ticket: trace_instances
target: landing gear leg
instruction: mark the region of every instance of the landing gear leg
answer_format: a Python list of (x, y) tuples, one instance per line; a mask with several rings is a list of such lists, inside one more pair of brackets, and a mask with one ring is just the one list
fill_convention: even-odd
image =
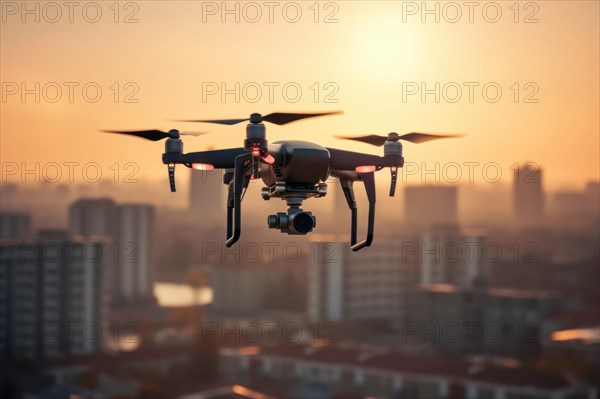
[(347, 202), (351, 212), (351, 250), (356, 251), (371, 245), (374, 235), (374, 228), (375, 210), (376, 196), (374, 176), (373, 172), (368, 173), (361, 173), (360, 178), (364, 183), (369, 203), (369, 210), (367, 232), (367, 237), (362, 241), (357, 243), (357, 208), (353, 186), (354, 181), (347, 178), (340, 177), (339, 180)]
[[(236, 243), (239, 240), (241, 232), (241, 199), (243, 191), (248, 185), (250, 179), (246, 176), (248, 169), (248, 161), (251, 161), (252, 155), (248, 153), (237, 156), (235, 160), (234, 179), (229, 183), (228, 208), (227, 213), (228, 225), (227, 229), (228, 237), (225, 246), (230, 247)], [(233, 232), (231, 231), (232, 227), (231, 218), (233, 212)], [(231, 205), (233, 205), (233, 210), (231, 209)]]

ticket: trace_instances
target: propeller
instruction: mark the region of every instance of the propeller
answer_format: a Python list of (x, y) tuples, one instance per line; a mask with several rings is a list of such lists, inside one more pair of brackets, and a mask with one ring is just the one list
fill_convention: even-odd
[[(414, 143), (421, 143), (433, 140), (445, 138), (455, 138), (462, 137), (462, 134), (443, 134), (437, 135), (433, 134), (412, 132), (403, 135), (399, 135), (395, 132), (391, 132), (386, 136), (370, 135), (354, 137), (344, 136), (335, 136), (336, 138), (350, 140), (358, 141), (377, 146), (381, 146), (385, 145), (384, 150), (385, 156), (401, 156), (402, 152), (402, 145), (397, 141), (402, 140)], [(390, 166), (391, 179), (389, 195), (393, 197), (395, 193), (398, 171), (398, 166)]]
[(392, 132), (386, 136), (370, 135), (354, 137), (344, 136), (335, 136), (335, 138), (359, 141), (378, 146), (383, 146), (387, 141), (396, 142), (402, 140), (414, 143), (422, 143), (433, 140), (445, 138), (454, 138), (463, 137), (463, 134), (439, 134), (441, 135), (413, 132), (402, 135)]
[(283, 125), (303, 119), (308, 118), (329, 115), (342, 114), (342, 111), (332, 111), (334, 112), (314, 113), (281, 113), (279, 112), (273, 113), (263, 116), (257, 113), (253, 113), (249, 118), (239, 119), (227, 119), (205, 120), (176, 120), (180, 122), (197, 122), (212, 123), (226, 125), (234, 125), (245, 121), (249, 121), (253, 124), (256, 124), (264, 122), (268, 122), (279, 125)]
[[(129, 135), (142, 138), (153, 141), (158, 141), (166, 138), (173, 139), (179, 139), (181, 135), (192, 136), (198, 136), (208, 133), (206, 132), (181, 132), (175, 129), (172, 129), (167, 132), (159, 130), (153, 129), (151, 130), (129, 130), (125, 131), (109, 130), (101, 130), (102, 132)], [(168, 163), (168, 174), (171, 192), (176, 192), (175, 179), (175, 163)], [(166, 151), (172, 151), (169, 149), (173, 148), (175, 152), (181, 152), (182, 146), (181, 141), (174, 141), (168, 140), (166, 143)]]
[(100, 131), (107, 133), (112, 133), (130, 135), (142, 138), (153, 141), (158, 141), (167, 138), (176, 139), (180, 137), (180, 135), (193, 136), (197, 136), (202, 135), (208, 132), (181, 132), (175, 129), (173, 129), (168, 132), (157, 130), (135, 130), (127, 131), (105, 130)]

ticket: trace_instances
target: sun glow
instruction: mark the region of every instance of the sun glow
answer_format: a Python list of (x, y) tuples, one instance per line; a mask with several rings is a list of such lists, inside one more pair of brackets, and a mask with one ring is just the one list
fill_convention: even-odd
[(356, 38), (353, 52), (354, 56), (353, 65), (367, 75), (369, 79), (380, 81), (399, 81), (409, 73), (415, 72), (421, 63), (422, 53), (422, 38), (423, 34), (421, 28), (418, 24), (403, 24), (398, 22), (397, 16), (379, 13), (366, 20), (360, 29), (356, 30)]

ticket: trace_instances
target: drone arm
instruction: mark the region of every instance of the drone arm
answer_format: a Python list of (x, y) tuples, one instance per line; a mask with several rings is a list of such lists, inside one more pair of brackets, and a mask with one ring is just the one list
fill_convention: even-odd
[[(361, 172), (362, 168), (365, 172), (369, 170), (376, 171), (380, 170), (385, 167), (390, 167), (391, 181), (389, 194), (392, 198), (395, 194), (399, 166), (403, 168), (404, 160), (402, 156), (402, 148), (400, 144), (396, 143), (400, 148), (390, 147), (386, 147), (384, 157), (342, 150), (331, 148), (327, 148), (330, 154), (330, 164), (332, 169), (339, 174), (348, 174), (355, 170)], [(358, 179), (354, 176), (353, 180)]]
[(167, 152), (163, 153), (163, 163), (167, 164), (172, 163), (188, 164), (189, 165), (197, 163), (211, 165), (215, 168), (220, 169), (234, 168), (236, 157), (246, 153), (242, 147), (236, 148), (217, 150), (206, 151), (186, 153), (176, 152)]
[(327, 148), (330, 154), (330, 165), (332, 169), (350, 171), (354, 171), (357, 167), (364, 166), (375, 166), (377, 171), (388, 165), (385, 158), (383, 157), (367, 154), (331, 148)]

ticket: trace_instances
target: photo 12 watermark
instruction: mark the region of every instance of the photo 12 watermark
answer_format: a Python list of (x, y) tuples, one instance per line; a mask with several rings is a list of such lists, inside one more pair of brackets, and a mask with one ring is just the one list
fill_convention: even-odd
[(140, 245), (136, 242), (124, 242), (99, 239), (86, 242), (70, 241), (42, 241), (34, 244), (28, 241), (13, 241), (4, 239), (0, 246), (0, 261), (6, 266), (21, 268), (40, 263), (46, 265), (68, 263), (97, 264), (103, 261), (118, 264), (139, 264)]
[(305, 254), (306, 250), (303, 246), (296, 242), (288, 242), (286, 243), (265, 241), (263, 242), (249, 242), (241, 243), (228, 248), (224, 242), (202, 242), (201, 247), (201, 257), (202, 263), (215, 262), (253, 263), (266, 262), (270, 263), (277, 262), (283, 259), (285, 262), (292, 263), (300, 262)]
[(502, 83), (494, 81), (479, 82), (475, 81), (467, 81), (459, 82), (455, 81), (445, 82), (436, 81), (420, 82), (412, 81), (414, 82), (402, 82), (401, 89), (403, 103), (443, 103), (451, 104), (458, 103), (497, 103), (502, 100), (525, 104), (536, 104), (540, 102), (539, 97), (540, 87), (538, 83), (533, 81)]
[[(469, 237), (442, 240), (436, 239), (430, 239), (425, 235), (420, 240), (408, 239), (401, 242), (396, 249), (398, 256), (396, 262), (399, 268), (404, 264), (412, 262), (457, 263), (463, 262), (472, 263), (476, 262), (495, 263), (506, 261), (517, 263), (539, 263), (540, 244), (532, 241), (521, 242), (515, 241), (504, 243), (477, 237), (473, 238)], [(307, 243), (289, 242), (285, 243), (275, 242), (245, 242), (228, 248), (224, 242), (201, 242), (200, 255), (202, 263), (218, 262), (223, 263), (247, 264), (284, 262), (289, 263), (309, 262), (317, 264), (342, 263), (342, 253), (348, 251), (348, 244), (344, 242), (317, 242)]]
[(202, 9), (201, 23), (215, 22), (226, 23), (245, 23), (249, 24), (266, 23), (286, 23), (295, 24), (306, 21), (317, 24), (337, 24), (339, 21), (340, 3), (328, 1), (302, 1), (298, 2), (290, 1), (264, 1), (260, 2), (250, 1), (223, 1), (219, 2), (203, 1), (201, 5)]
[(511, 341), (516, 344), (523, 343), (539, 343), (540, 326), (537, 323), (529, 322), (497, 323), (499, 322), (452, 321), (454, 322), (436, 322), (432, 323), (420, 322), (402, 322), (400, 328), (400, 336), (403, 343), (413, 340), (423, 343), (446, 344), (461, 343), (486, 343), (490, 344)]
[(140, 88), (138, 84), (132, 81), (126, 82), (111, 82), (106, 84), (93, 81), (80, 82), (78, 81), (66, 81), (58, 82), (54, 81), (46, 82), (35, 81), (31, 82), (19, 81), (3, 81), (1, 85), (1, 98), (2, 103), (86, 103), (94, 104), (103, 101), (110, 101), (115, 103), (134, 104), (139, 103), (139, 94)]
[(220, 342), (229, 344), (236, 343), (266, 343), (270, 344), (279, 343), (301, 343), (309, 341), (328, 343), (335, 343), (339, 342), (339, 337), (340, 325), (334, 322), (316, 322), (306, 325), (294, 322), (288, 322), (284, 323), (276, 322), (251, 322), (245, 323), (235, 322), (231, 323), (203, 322), (200, 328), (201, 341), (205, 343), (212, 339), (216, 339)]
[(426, 184), (438, 184), (443, 183), (447, 184), (462, 183), (497, 183), (501, 181), (503, 177), (510, 176), (513, 183), (536, 184), (541, 184), (540, 165), (535, 162), (515, 162), (509, 165), (503, 165), (499, 162), (492, 161), (484, 162), (475, 161), (447, 162), (438, 162), (440, 161), (428, 162), (424, 161), (420, 162), (406, 161), (402, 168), (398, 168), (398, 180), (403, 183), (418, 182)]
[(202, 82), (201, 90), (203, 103), (213, 102), (228, 103), (226, 102), (239, 103), (257, 103), (261, 101), (271, 103), (296, 103), (302, 100), (309, 100), (315, 103), (334, 104), (339, 103), (339, 94), (340, 88), (338, 83), (332, 81), (322, 82), (317, 81), (306, 84), (292, 81), (280, 82), (275, 81), (263, 82), (242, 82), (238, 81), (230, 82)]
[(139, 24), (140, 8), (140, 2), (125, 1), (12, 1), (0, 1), (1, 20), (3, 24), (14, 23), (30, 24), (34, 23), (39, 24), (82, 23), (97, 24), (101, 22), (111, 22), (117, 24)]
[(0, 162), (0, 179), (1, 183), (13, 182), (28, 183), (39, 183), (43, 182), (52, 183), (74, 183), (78, 181), (82, 181), (86, 183), (97, 183), (101, 182), (103, 178), (109, 178), (109, 181), (116, 183), (135, 184), (140, 182), (139, 177), (140, 166), (134, 162), (126, 162), (124, 163), (114, 162), (108, 165), (93, 161), (85, 162), (72, 162), (68, 161), (58, 162), (50, 161), (52, 162)]
[(92, 322), (57, 322), (36, 323), (32, 322), (16, 322), (0, 323), (0, 340), (5, 342), (9, 340), (20, 345), (24, 345), (40, 343), (47, 345), (52, 344), (75, 344), (81, 342), (96, 344), (100, 344), (104, 342), (110, 342), (128, 344), (140, 344), (140, 339), (138, 335), (139, 327), (137, 323), (131, 322), (124, 323), (114, 322), (108, 325)]
[(402, 257), (402, 262), (406, 263), (412, 259), (416, 259), (422, 263), (428, 262), (437, 263), (454, 263), (465, 262), (472, 263), (476, 262), (493, 263), (497, 263), (503, 260), (510, 259), (515, 263), (539, 263), (537, 256), (540, 249), (539, 243), (533, 242), (527, 242), (521, 243), (516, 241), (505, 245), (494, 241), (463, 239), (465, 240), (443, 240), (402, 241), (401, 245)]
[(502, 21), (508, 21), (518, 24), (536, 24), (540, 22), (539, 18), (540, 6), (539, 2), (523, 1), (442, 1), (401, 1), (401, 23), (415, 22), (426, 23), (445, 23), (449, 24), (468, 23), (479, 23), (496, 24)]

